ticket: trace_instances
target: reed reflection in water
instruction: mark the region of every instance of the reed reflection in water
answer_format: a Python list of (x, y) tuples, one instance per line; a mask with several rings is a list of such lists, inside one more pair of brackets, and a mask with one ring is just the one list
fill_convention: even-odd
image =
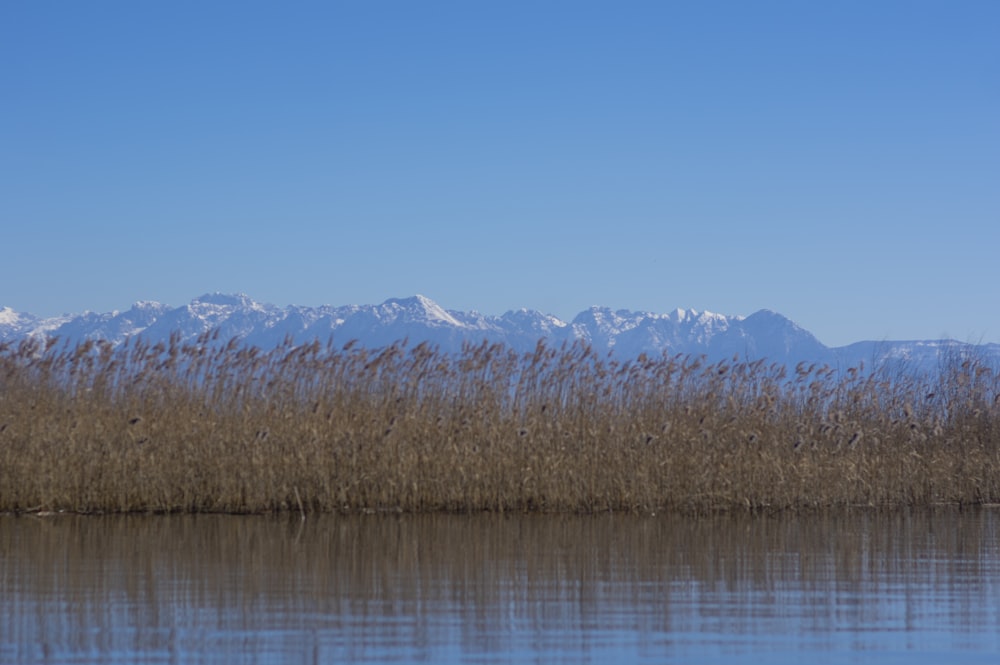
[(944, 510), (887, 514), (857, 512), (772, 518), (581, 517), (533, 515), (312, 516), (303, 523), (296, 518), (216, 516), (0, 517), (0, 662), (436, 662), (761, 662), (992, 662), (1000, 648), (1000, 569), (997, 512)]

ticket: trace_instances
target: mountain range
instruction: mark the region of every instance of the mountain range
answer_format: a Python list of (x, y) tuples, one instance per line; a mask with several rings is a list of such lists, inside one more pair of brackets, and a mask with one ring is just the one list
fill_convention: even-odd
[(102, 338), (116, 345), (137, 334), (154, 343), (177, 332), (183, 341), (192, 341), (205, 332), (217, 330), (223, 343), (235, 337), (249, 345), (272, 348), (290, 337), (296, 344), (333, 339), (338, 345), (355, 339), (359, 345), (378, 348), (406, 338), (412, 346), (425, 340), (448, 352), (460, 350), (463, 343), (502, 342), (521, 352), (533, 350), (540, 338), (552, 346), (583, 339), (599, 352), (626, 358), (644, 353), (657, 356), (664, 354), (705, 355), (711, 362), (736, 356), (750, 360), (763, 359), (792, 366), (804, 360), (844, 368), (864, 363), (869, 367), (890, 363), (913, 369), (934, 369), (941, 356), (974, 348), (979, 357), (1000, 362), (1000, 344), (970, 345), (952, 340), (894, 341), (864, 341), (841, 347), (826, 347), (812, 334), (779, 313), (764, 309), (747, 316), (730, 316), (703, 311), (678, 309), (664, 314), (591, 307), (567, 322), (535, 310), (521, 309), (497, 316), (445, 309), (427, 297), (392, 298), (378, 305), (319, 306), (278, 306), (256, 302), (244, 294), (205, 294), (180, 308), (154, 302), (138, 302), (128, 310), (44, 318), (0, 307), (0, 342), (15, 342), (28, 337), (55, 337), (70, 343)]

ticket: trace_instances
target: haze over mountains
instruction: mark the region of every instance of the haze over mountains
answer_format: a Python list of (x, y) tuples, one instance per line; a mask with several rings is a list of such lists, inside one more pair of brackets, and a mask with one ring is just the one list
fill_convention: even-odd
[[(290, 336), (296, 344), (331, 339), (339, 346), (351, 340), (375, 349), (406, 338), (411, 346), (427, 340), (447, 351), (458, 351), (463, 343), (502, 342), (521, 352), (534, 349), (540, 338), (553, 346), (584, 339), (599, 352), (627, 358), (643, 353), (705, 355), (712, 361), (734, 357), (793, 365), (801, 361), (816, 362), (844, 368), (863, 362), (870, 367), (888, 361), (916, 369), (934, 369), (941, 355), (971, 346), (954, 340), (897, 341), (863, 341), (842, 347), (828, 347), (788, 318), (767, 309), (743, 317), (679, 309), (663, 314), (591, 307), (567, 322), (533, 310), (522, 309), (497, 316), (445, 309), (425, 296), (389, 299), (379, 305), (319, 306), (278, 306), (256, 302), (244, 294), (212, 294), (203, 295), (180, 308), (153, 302), (137, 302), (130, 310), (42, 318), (0, 307), (0, 342), (12, 342), (31, 336), (57, 337), (72, 344), (87, 339), (105, 339), (117, 345), (136, 334), (154, 342), (179, 332), (183, 341), (192, 341), (205, 332), (218, 329), (222, 343), (235, 337), (248, 344), (271, 349)], [(992, 361), (1000, 361), (1000, 344), (977, 345), (974, 352)]]

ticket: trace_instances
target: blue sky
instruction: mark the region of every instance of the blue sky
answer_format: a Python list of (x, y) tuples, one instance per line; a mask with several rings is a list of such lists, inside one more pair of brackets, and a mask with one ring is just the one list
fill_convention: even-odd
[(241, 292), (278, 305), (371, 303), (421, 292), (448, 308), (496, 313), (525, 306), (568, 318), (591, 304), (664, 312), (680, 307), (742, 315), (765, 307), (782, 312), (833, 346), (863, 339), (938, 338), (1000, 342), (1000, 2), (383, 2), (100, 2), (5, 2), (0, 8), (0, 226), (0, 305), (41, 315), (128, 308), (137, 299), (181, 305), (207, 291)]

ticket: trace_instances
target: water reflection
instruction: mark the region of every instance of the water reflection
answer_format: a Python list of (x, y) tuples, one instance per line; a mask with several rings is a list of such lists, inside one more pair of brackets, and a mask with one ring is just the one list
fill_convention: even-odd
[(500, 661), (605, 662), (612, 658), (630, 662), (832, 662), (992, 661), (1000, 646), (1000, 570), (997, 512), (943, 510), (893, 515), (857, 512), (805, 517), (684, 519), (671, 517), (463, 516), (311, 516), (305, 523), (290, 517), (179, 516), (74, 517), (0, 517), (0, 662), (495, 662)]

